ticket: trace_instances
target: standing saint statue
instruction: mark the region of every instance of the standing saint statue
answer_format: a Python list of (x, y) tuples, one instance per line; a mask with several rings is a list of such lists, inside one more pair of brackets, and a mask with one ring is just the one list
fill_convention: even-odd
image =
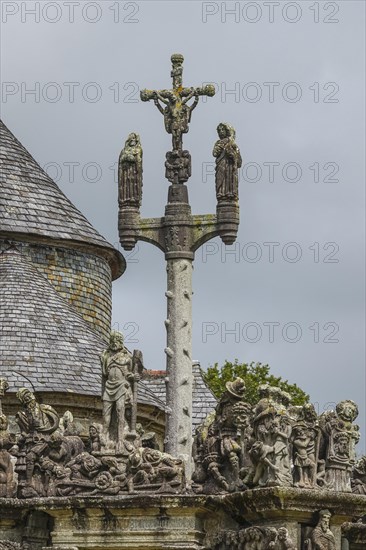
[(215, 179), (216, 185), (216, 194), (218, 202), (227, 201), (238, 201), (238, 170), (242, 165), (242, 159), (239, 148), (235, 142), (235, 129), (230, 125), (226, 123), (220, 123), (217, 128), (219, 139), (214, 146), (213, 155), (216, 159)]
[(116, 441), (116, 449), (121, 451), (125, 432), (125, 427), (127, 423), (126, 411), (132, 409), (133, 403), (133, 389), (134, 383), (140, 379), (140, 374), (134, 373), (133, 356), (125, 347), (123, 336), (120, 332), (112, 331), (110, 337), (110, 342), (108, 348), (101, 354), (102, 378), (102, 382), (103, 392), (102, 396), (103, 406), (103, 420), (105, 429), (108, 435), (111, 439)]
[(142, 158), (143, 154), (139, 135), (135, 133), (131, 133), (128, 137), (119, 158), (118, 168), (119, 202), (119, 206), (131, 206), (140, 207), (142, 198), (142, 175), (143, 171), (142, 164)]
[(313, 530), (310, 539), (305, 541), (306, 548), (309, 550), (336, 550), (335, 538), (330, 528), (330, 524), (331, 512), (328, 510), (321, 510), (319, 513), (319, 518), (318, 522), (316, 526)]

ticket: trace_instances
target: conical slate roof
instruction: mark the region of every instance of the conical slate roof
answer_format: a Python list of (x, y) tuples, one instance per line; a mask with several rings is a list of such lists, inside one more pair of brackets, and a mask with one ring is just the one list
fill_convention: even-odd
[(113, 276), (115, 279), (122, 274), (125, 268), (125, 262), (123, 256), (97, 232), (89, 222), (69, 200), (62, 192), (57, 185), (43, 170), (30, 154), (0, 120), (0, 233), (9, 237), (17, 235), (25, 236), (34, 240), (50, 240), (64, 246), (88, 248), (106, 257), (111, 265)]
[[(10, 386), (9, 391), (14, 392), (24, 386), (29, 387), (29, 381), (36, 392), (48, 392), (75, 393), (85, 395), (101, 396), (101, 379), (100, 354), (105, 347), (105, 343), (58, 293), (48, 281), (29, 260), (13, 247), (0, 254), (0, 378), (6, 378)], [(146, 384), (140, 382), (138, 386), (138, 402), (154, 406), (164, 410), (164, 403), (150, 391)]]
[(61, 296), (31, 262), (16, 249), (12, 248), (0, 254), (0, 377), (6, 377), (10, 386), (10, 392), (25, 386), (29, 387), (26, 378), (31, 381), (36, 391), (51, 392), (73, 392), (85, 395), (100, 395), (101, 384), (99, 355), (106, 345), (89, 326)]

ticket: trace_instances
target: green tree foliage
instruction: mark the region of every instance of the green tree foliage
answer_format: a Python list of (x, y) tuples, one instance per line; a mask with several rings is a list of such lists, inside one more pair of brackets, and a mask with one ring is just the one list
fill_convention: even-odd
[(309, 402), (309, 396), (300, 388), (295, 384), (291, 384), (287, 381), (270, 373), (270, 366), (252, 362), (251, 364), (239, 363), (236, 358), (234, 363), (228, 361), (220, 368), (217, 362), (204, 373), (204, 378), (207, 384), (218, 399), (225, 390), (225, 386), (227, 382), (240, 376), (245, 381), (246, 389), (246, 395), (245, 400), (249, 403), (255, 405), (259, 399), (258, 389), (261, 384), (267, 384), (278, 387), (291, 395), (293, 405), (302, 405)]

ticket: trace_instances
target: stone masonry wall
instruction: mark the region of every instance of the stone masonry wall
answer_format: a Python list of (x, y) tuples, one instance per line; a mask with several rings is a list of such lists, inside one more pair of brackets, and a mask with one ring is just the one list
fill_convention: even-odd
[[(32, 262), (48, 279), (56, 289), (82, 316), (89, 325), (105, 339), (109, 338), (111, 322), (111, 287), (112, 283), (111, 270), (106, 259), (76, 250), (17, 242), (18, 249), (29, 258)], [(0, 252), (8, 248), (8, 244), (0, 240)]]

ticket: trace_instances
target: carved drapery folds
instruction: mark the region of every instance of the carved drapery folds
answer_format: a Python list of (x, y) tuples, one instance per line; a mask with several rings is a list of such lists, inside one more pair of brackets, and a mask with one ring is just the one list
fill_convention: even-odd
[(240, 436), (248, 422), (247, 418), (250, 413), (250, 406), (243, 401), (245, 389), (244, 381), (240, 378), (226, 384), (226, 389), (217, 406), (215, 415), (209, 418), (207, 424), (200, 429), (196, 435), (194, 449), (194, 456), (196, 467), (192, 480), (197, 484), (197, 490), (206, 493), (215, 493), (232, 492), (244, 488), (240, 475), (242, 449)]
[(304, 546), (304, 550), (336, 550), (336, 544), (334, 535), (331, 530), (330, 527), (331, 512), (326, 509), (322, 510), (318, 513), (318, 518), (317, 525), (313, 528), (309, 528), (304, 530), (308, 532), (305, 535)]
[(242, 160), (239, 148), (235, 142), (235, 130), (230, 124), (224, 123), (220, 123), (217, 128), (219, 138), (216, 142), (213, 149), (213, 155), (216, 159), (215, 177), (216, 189), (216, 194), (218, 203), (223, 202), (234, 202), (238, 201), (238, 171), (242, 164)]
[(343, 401), (338, 404), (335, 411), (328, 411), (318, 417), (313, 405), (291, 406), (289, 394), (276, 387), (265, 385), (259, 388), (259, 400), (256, 406), (249, 406), (245, 400), (245, 387), (242, 379), (227, 384), (227, 390), (221, 398), (214, 414), (197, 430), (194, 447), (195, 472), (193, 478), (196, 491), (210, 494), (238, 491), (247, 488), (282, 486), (292, 486), (302, 489), (324, 489), (345, 492), (351, 492), (351, 477), (353, 468), (352, 484), (354, 493), (365, 494), (366, 460), (362, 458), (355, 466), (355, 444), (359, 438), (359, 427), (353, 423), (358, 413), (356, 404), (351, 401)]
[(120, 155), (118, 165), (118, 175), (119, 203), (120, 207), (132, 206), (137, 208), (141, 207), (143, 178), (143, 168), (142, 161), (143, 153), (139, 135), (136, 133), (131, 133), (126, 140), (125, 145)]
[(326, 469), (325, 478), (325, 483), (329, 488), (344, 492), (351, 492), (351, 477), (352, 469), (355, 463), (355, 445), (360, 438), (359, 427), (353, 423), (358, 415), (358, 407), (352, 400), (345, 400), (336, 405), (336, 411), (329, 411), (320, 416), (320, 423), (324, 437), (325, 447), (325, 465)]

